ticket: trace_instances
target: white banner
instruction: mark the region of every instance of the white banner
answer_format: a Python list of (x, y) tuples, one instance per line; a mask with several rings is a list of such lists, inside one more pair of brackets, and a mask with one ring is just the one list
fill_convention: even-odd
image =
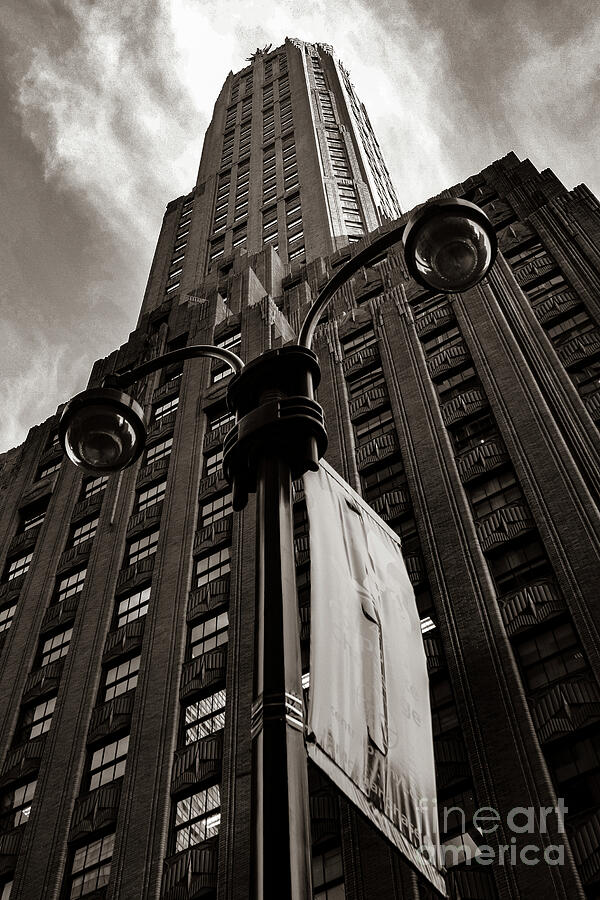
[(446, 894), (440, 863), (435, 780), (427, 669), (419, 619), (413, 591), (401, 553), (399, 538), (329, 465), (321, 461), (319, 471), (303, 476), (309, 520), (311, 568), (311, 622), (310, 689), (307, 744), (308, 755), (404, 855), (441, 893)]

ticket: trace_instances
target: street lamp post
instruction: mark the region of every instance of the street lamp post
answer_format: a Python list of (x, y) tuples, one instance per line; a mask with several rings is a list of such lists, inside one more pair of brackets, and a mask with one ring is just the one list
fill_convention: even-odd
[(310, 308), (299, 334), (298, 344), (268, 351), (246, 365), (233, 352), (208, 345), (191, 346), (156, 358), (117, 376), (109, 376), (102, 387), (82, 392), (65, 405), (58, 432), (67, 456), (77, 465), (94, 474), (118, 471), (137, 460), (145, 443), (145, 426), (142, 408), (122, 390), (153, 371), (186, 358), (212, 356), (229, 363), (235, 372), (227, 391), (228, 406), (236, 415), (236, 423), (224, 440), (223, 470), (232, 488), (233, 510), (243, 510), (250, 493), (256, 493), (255, 661), (252, 718), (252, 801), (253, 805), (252, 874), (254, 900), (308, 900), (312, 898), (309, 813), (293, 534), (292, 480), (317, 467), (328, 446), (322, 409), (313, 397), (320, 378), (319, 362), (310, 347), (316, 326), (332, 295), (358, 270), (403, 238), (408, 271), (420, 283), (438, 292), (458, 292), (476, 284), (492, 265), (497, 249), (495, 234), (485, 214), (472, 203), (451, 199), (435, 201), (418, 210), (408, 223), (378, 236), (334, 274)]

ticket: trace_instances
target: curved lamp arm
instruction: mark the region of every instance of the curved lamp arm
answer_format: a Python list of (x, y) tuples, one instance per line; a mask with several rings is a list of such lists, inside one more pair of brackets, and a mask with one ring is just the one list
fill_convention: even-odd
[(230, 350), (210, 345), (194, 345), (169, 352), (116, 375), (108, 375), (103, 380), (102, 387), (126, 388), (142, 377), (176, 362), (191, 358), (213, 357), (230, 365), (236, 373), (240, 372), (244, 366), (243, 360)]
[(379, 236), (367, 247), (361, 250), (336, 272), (320, 292), (312, 306), (309, 310), (301, 328), (298, 339), (298, 344), (310, 349), (317, 324), (323, 311), (337, 290), (353, 275), (363, 266), (367, 264), (391, 246), (401, 240), (405, 228), (404, 224)]

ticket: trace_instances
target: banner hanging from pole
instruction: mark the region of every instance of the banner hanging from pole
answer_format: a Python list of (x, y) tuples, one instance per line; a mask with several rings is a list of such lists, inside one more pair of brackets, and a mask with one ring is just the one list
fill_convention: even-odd
[(319, 471), (305, 474), (304, 484), (310, 530), (311, 604), (310, 696), (308, 715), (307, 750), (310, 758), (437, 889), (446, 895), (440, 861), (431, 719), (427, 667), (416, 603), (397, 535), (328, 464), (321, 460)]

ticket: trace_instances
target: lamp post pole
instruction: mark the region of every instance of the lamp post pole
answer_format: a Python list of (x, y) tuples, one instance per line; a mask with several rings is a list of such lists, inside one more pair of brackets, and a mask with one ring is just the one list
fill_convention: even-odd
[(310, 345), (321, 314), (336, 291), (358, 270), (403, 238), (409, 273), (424, 286), (443, 292), (461, 291), (476, 284), (492, 265), (497, 245), (493, 229), (482, 210), (464, 200), (441, 200), (423, 207), (406, 224), (377, 236), (334, 274), (312, 305), (301, 328), (297, 344), (269, 351), (247, 364), (230, 351), (208, 345), (190, 346), (154, 359), (120, 375), (107, 377), (102, 388), (85, 391), (67, 403), (58, 429), (67, 456), (77, 465), (94, 474), (118, 471), (138, 459), (146, 440), (142, 408), (121, 389), (171, 363), (193, 357), (215, 357), (229, 363), (236, 372), (228, 387), (227, 401), (237, 420), (224, 442), (223, 470), (232, 488), (233, 510), (243, 510), (250, 493), (256, 493), (255, 654), (252, 718), (252, 900), (308, 900), (312, 899), (309, 808), (293, 534), (292, 480), (317, 467), (328, 446), (322, 410), (313, 396), (320, 379), (319, 363)]

